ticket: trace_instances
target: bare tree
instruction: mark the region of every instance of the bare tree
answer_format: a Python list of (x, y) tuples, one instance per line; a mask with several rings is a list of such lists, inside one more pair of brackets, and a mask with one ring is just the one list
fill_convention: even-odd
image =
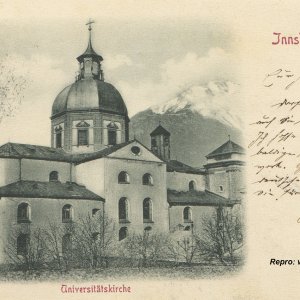
[(216, 258), (224, 264), (227, 264), (226, 260), (229, 260), (230, 263), (236, 263), (236, 258), (235, 254), (237, 250), (241, 249), (243, 245), (243, 228), (241, 216), (239, 212), (232, 209), (219, 206), (211, 217), (204, 219), (202, 223), (203, 231), (200, 240), (198, 244), (202, 254), (210, 258), (211, 259)]
[(58, 268), (61, 271), (68, 271), (71, 267), (75, 258), (75, 253), (74, 249), (72, 245), (72, 238), (75, 233), (75, 227), (74, 223), (59, 224), (54, 222), (49, 221), (44, 230), (44, 237), (46, 241), (47, 256), (47, 260), (51, 267), (54, 262), (54, 268)]
[(10, 235), (9, 235), (5, 249), (5, 252), (9, 263), (17, 266), (24, 271), (41, 269), (41, 268), (45, 267), (46, 261), (47, 261), (46, 246), (45, 240), (43, 234), (43, 229), (37, 227), (33, 229), (32, 229), (30, 225), (20, 228), (12, 230)]
[(160, 260), (166, 258), (167, 254), (167, 249), (169, 241), (168, 237), (164, 234), (148, 231), (144, 231), (143, 234), (136, 234), (134, 233), (128, 237), (124, 241), (122, 250), (122, 254), (126, 257), (131, 258), (132, 263), (136, 262), (139, 268), (149, 266), (156, 263)]
[(110, 219), (104, 214), (100, 211), (93, 216), (89, 215), (84, 217), (80, 217), (79, 221), (75, 225), (75, 231), (72, 242), (73, 242), (76, 257), (77, 257), (83, 267), (89, 267), (96, 268), (100, 266), (108, 266), (108, 256), (112, 256), (114, 252), (114, 241), (116, 240), (115, 233), (115, 227), (114, 222)]
[[(22, 75), (18, 75), (15, 69), (10, 65), (12, 64), (7, 63), (8, 59), (2, 59), (0, 62), (0, 124), (2, 119), (7, 116), (11, 116), (16, 109), (17, 109), (21, 102), (24, 97), (23, 93), (26, 87), (27, 83), (26, 76)], [(6, 58), (9, 58), (7, 54)]]
[(183, 261), (189, 266), (200, 256), (199, 245), (199, 240), (197, 236), (193, 234), (189, 235), (184, 236), (177, 240), (170, 241), (168, 245), (168, 247), (169, 255), (171, 259), (175, 260), (176, 263)]

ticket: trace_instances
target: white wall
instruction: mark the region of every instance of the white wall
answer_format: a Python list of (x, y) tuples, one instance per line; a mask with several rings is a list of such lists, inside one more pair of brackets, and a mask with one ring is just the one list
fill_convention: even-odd
[(191, 174), (176, 172), (167, 172), (167, 188), (170, 189), (180, 191), (188, 191), (189, 189), (189, 182), (193, 180), (194, 182), (195, 180), (196, 185), (195, 189), (201, 191), (205, 190), (205, 175), (197, 174)]
[(75, 169), (75, 181), (79, 184), (86, 186), (86, 188), (92, 191), (105, 199), (104, 194), (105, 194), (104, 189), (105, 180), (104, 175), (104, 159), (97, 159), (92, 161), (91, 161), (80, 164), (74, 167)]
[(61, 162), (47, 161), (43, 160), (21, 159), (22, 173), (22, 180), (45, 181), (49, 181), (49, 175), (51, 171), (57, 171), (59, 175), (59, 181), (63, 182), (70, 181), (70, 163)]
[(19, 168), (20, 170), (19, 160), (17, 159), (0, 158), (0, 186), (4, 186), (17, 181), (19, 180)]
[[(146, 226), (151, 226), (154, 231), (168, 232), (169, 225), (167, 197), (166, 190), (166, 165), (161, 163), (145, 162), (141, 161), (112, 159), (113, 158), (105, 158), (105, 209), (109, 216), (111, 216), (119, 225), (119, 229), (123, 226), (127, 226), (129, 232), (142, 232)], [(129, 202), (129, 224), (119, 224), (118, 213), (118, 204), (121, 197), (126, 197)], [(153, 208), (153, 223), (143, 223), (143, 200), (148, 197), (152, 200)], [(130, 184), (118, 184), (118, 175), (121, 171), (125, 171), (129, 174), (130, 180)], [(142, 178), (145, 173), (150, 173), (153, 178), (153, 186), (142, 185)]]

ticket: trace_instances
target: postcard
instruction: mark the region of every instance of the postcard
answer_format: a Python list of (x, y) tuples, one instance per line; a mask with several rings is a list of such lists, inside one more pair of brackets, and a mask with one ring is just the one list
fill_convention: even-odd
[(10, 2), (0, 1), (0, 289), (1, 299), (209, 299), (298, 299), (300, 268), (300, 137), (300, 23), (298, 13), (300, 6), (296, 1), (250, 1), (128, 1), (36, 1), (32, 3), (15, 0)]

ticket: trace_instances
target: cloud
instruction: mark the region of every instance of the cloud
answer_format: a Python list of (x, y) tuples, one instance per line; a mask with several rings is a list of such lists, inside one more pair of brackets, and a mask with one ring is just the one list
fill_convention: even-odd
[(158, 75), (156, 81), (152, 80), (139, 80), (133, 84), (126, 81), (119, 81), (118, 86), (128, 106), (130, 115), (132, 115), (150, 106), (160, 104), (175, 97), (181, 92), (196, 84), (206, 84), (211, 81), (236, 81), (235, 74), (236, 58), (231, 54), (220, 48), (211, 48), (205, 56), (200, 56), (195, 53), (189, 52), (181, 59), (175, 58), (169, 59), (160, 66)]
[[(19, 55), (12, 54), (3, 58), (2, 62), (5, 66), (9, 66), (9, 70), (13, 70), (15, 76), (20, 76), (26, 80), (26, 87), (22, 92), (22, 100), (20, 105), (11, 117), (5, 117), (0, 124), (0, 144), (10, 141), (25, 143), (42, 144), (49, 144), (50, 136), (50, 119), (51, 107), (54, 100), (59, 91), (64, 88), (70, 79), (70, 75), (65, 73), (58, 67), (63, 63), (48, 56), (38, 55), (32, 55), (29, 59)], [(69, 70), (68, 65), (65, 69)]]
[[(52, 104), (58, 93), (66, 86), (74, 81), (74, 74), (77, 68), (73, 60), (67, 61), (53, 58), (47, 55), (32, 54), (29, 58), (21, 55), (11, 55), (2, 59), (14, 69), (17, 75), (25, 76), (27, 80), (27, 85), (24, 91), (24, 98), (14, 117), (4, 118), (0, 124), (0, 145), (8, 140), (17, 142), (50, 145), (50, 118)], [(200, 56), (195, 53), (189, 52), (182, 57), (169, 59), (159, 66), (156, 78), (145, 79), (138, 77), (133, 80), (124, 80), (116, 83), (125, 101), (131, 116), (136, 113), (151, 106), (163, 103), (167, 100), (173, 99), (182, 92), (194, 85), (199, 85), (218, 80), (223, 81), (229, 80), (234, 82), (234, 67), (236, 63), (235, 58), (221, 48), (211, 48), (205, 56)], [(134, 63), (128, 56), (121, 54), (105, 57), (105, 67), (111, 70), (123, 67), (140, 68), (140, 66)]]
[(119, 54), (114, 56), (108, 55), (106, 55), (105, 60), (105, 69), (109, 70), (113, 70), (123, 66), (131, 66), (132, 64), (132, 63), (131, 59), (127, 56), (122, 54)]

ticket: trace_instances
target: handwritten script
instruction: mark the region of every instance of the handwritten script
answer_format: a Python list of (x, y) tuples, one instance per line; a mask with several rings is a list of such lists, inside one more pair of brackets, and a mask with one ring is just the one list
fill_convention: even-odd
[[(262, 197), (269, 197), (275, 200), (292, 197), (300, 194), (300, 139), (299, 135), (300, 123), (300, 74), (296, 75), (293, 71), (280, 68), (264, 76), (262, 84), (265, 89), (273, 89), (273, 92), (278, 91), (267, 110), (264, 109), (259, 118), (250, 123), (255, 132), (248, 146), (254, 165), (255, 173), (255, 179), (252, 183), (255, 187), (255, 195)], [(298, 96), (295, 91), (299, 91)], [(291, 88), (294, 92), (290, 93)]]

